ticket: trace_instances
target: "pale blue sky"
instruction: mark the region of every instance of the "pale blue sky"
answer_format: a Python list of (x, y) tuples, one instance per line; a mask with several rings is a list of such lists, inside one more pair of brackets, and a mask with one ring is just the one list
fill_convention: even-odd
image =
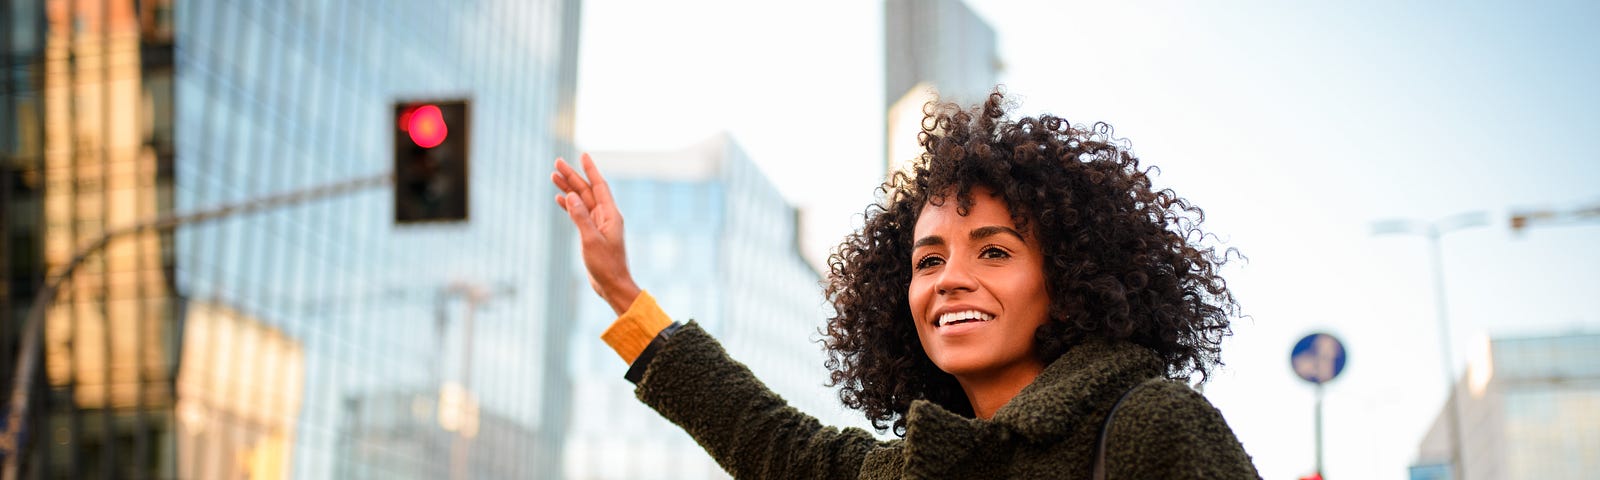
[[(1514, 237), (1504, 221), (1511, 208), (1600, 205), (1600, 75), (1600, 2), (1327, 2), (1311, 5), (1276, 2), (1083, 2), (968, 0), (997, 30), (1006, 71), (1000, 77), (1025, 113), (1052, 112), (1076, 122), (1109, 121), (1147, 163), (1162, 167), (1156, 186), (1174, 189), (1206, 210), (1208, 228), (1251, 258), (1227, 271), (1249, 319), (1239, 320), (1223, 354), (1228, 366), (1206, 388), (1268, 478), (1292, 478), (1311, 470), (1311, 392), (1288, 368), (1288, 349), (1302, 335), (1320, 329), (1342, 337), (1351, 354), (1347, 369), (1326, 391), (1326, 473), (1339, 478), (1404, 478), (1421, 435), (1441, 404), (1444, 388), (1425, 239), (1413, 236), (1371, 236), (1371, 221), (1394, 217), (1432, 219), (1468, 211), (1487, 211), (1495, 223), (1446, 236), (1444, 259), (1457, 356), (1466, 358), (1481, 335), (1525, 336), (1600, 329), (1600, 223), (1535, 229)], [(805, 246), (816, 256), (840, 238), (870, 199), (882, 161), (882, 4), (844, 0), (774, 2), (589, 0), (585, 5), (579, 87), (578, 146), (593, 150), (670, 148), (693, 143), (719, 130), (731, 131), (789, 199), (806, 209), (813, 232)]]

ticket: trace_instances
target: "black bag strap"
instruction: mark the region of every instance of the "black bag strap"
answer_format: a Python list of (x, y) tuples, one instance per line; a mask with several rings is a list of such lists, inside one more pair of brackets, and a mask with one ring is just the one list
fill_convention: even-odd
[(1113, 406), (1107, 415), (1102, 426), (1102, 430), (1096, 448), (1096, 455), (1092, 479), (1097, 480), (1106, 480), (1106, 446), (1113, 417), (1122, 404), (1139, 388), (1149, 383), (1159, 380), (1159, 378), (1152, 378), (1141, 382), (1130, 388), (1123, 394)]

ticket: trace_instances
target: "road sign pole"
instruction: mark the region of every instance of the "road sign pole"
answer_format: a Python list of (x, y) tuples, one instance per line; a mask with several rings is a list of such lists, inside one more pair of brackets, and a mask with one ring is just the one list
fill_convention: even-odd
[(1331, 335), (1323, 333), (1314, 333), (1301, 338), (1290, 351), (1290, 366), (1297, 376), (1314, 385), (1315, 391), (1314, 418), (1314, 444), (1315, 474), (1305, 478), (1323, 479), (1323, 410), (1324, 386), (1342, 372), (1346, 359), (1346, 352), (1341, 342)]
[(1323, 428), (1322, 416), (1323, 396), (1323, 384), (1317, 383), (1315, 389), (1316, 393), (1315, 414), (1315, 446), (1316, 450), (1315, 455), (1315, 472), (1320, 479), (1323, 475)]

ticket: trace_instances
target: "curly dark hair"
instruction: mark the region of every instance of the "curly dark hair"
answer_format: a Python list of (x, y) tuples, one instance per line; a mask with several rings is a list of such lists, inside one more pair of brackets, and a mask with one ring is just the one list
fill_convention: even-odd
[(1238, 252), (1201, 245), (1209, 236), (1198, 229), (1204, 212), (1169, 189), (1153, 190), (1150, 178), (1156, 167), (1142, 168), (1125, 140), (1115, 138), (1109, 124), (1075, 125), (1053, 114), (1008, 121), (1005, 95), (998, 89), (970, 112), (953, 103), (927, 103), (919, 139), (923, 152), (907, 171), (897, 172), (878, 189), (880, 201), (867, 208), (864, 228), (846, 238), (829, 258), (830, 273), (825, 293), (836, 309), (826, 326), (827, 367), (845, 405), (862, 410), (876, 428), (905, 435), (905, 415), (912, 401), (923, 398), (968, 417), (974, 413), (957, 379), (939, 369), (922, 349), (911, 314), (908, 296), (914, 226), (925, 203), (941, 204), (953, 194), (961, 216), (971, 211), (973, 187), (988, 187), (1004, 200), (1018, 228), (1035, 232), (1045, 258), (1044, 269), (1051, 301), (1049, 320), (1035, 332), (1035, 351), (1046, 365), (1086, 339), (1122, 339), (1150, 348), (1164, 360), (1168, 378), (1205, 380), (1213, 366), (1220, 365), (1219, 346), (1239, 308), (1218, 270)]

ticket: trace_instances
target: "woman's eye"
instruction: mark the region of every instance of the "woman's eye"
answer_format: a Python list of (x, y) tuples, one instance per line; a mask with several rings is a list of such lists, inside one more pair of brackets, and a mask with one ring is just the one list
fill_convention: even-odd
[(920, 270), (942, 264), (943, 260), (938, 257), (929, 255), (931, 256), (924, 257), (915, 264), (915, 269)]
[(1011, 254), (1001, 249), (992, 247), (983, 250), (980, 254), (980, 258), (989, 259), (1000, 259), (1009, 258)]

